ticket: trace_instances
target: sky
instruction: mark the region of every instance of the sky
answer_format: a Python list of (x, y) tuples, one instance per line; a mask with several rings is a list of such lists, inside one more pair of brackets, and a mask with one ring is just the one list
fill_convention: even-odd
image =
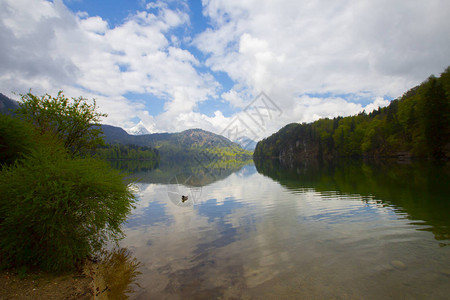
[(17, 94), (29, 92), (39, 95), (46, 93), (54, 95), (61, 89), (67, 97), (80, 97), (96, 100), (100, 112), (109, 114), (102, 122), (128, 129), (141, 122), (151, 132), (176, 132), (191, 128), (200, 128), (230, 137), (247, 136), (255, 140), (264, 138), (291, 122), (310, 122), (320, 118), (352, 115), (384, 106), (433, 74), (439, 76), (450, 64), (450, 2), (446, 0), (316, 0), (226, 0), (181, 1), (111, 0), (0, 0), (0, 92), (14, 99), (20, 98)]

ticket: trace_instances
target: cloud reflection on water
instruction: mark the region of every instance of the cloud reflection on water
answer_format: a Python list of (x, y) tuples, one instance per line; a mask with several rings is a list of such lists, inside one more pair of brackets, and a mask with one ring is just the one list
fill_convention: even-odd
[[(254, 166), (250, 165), (216, 182), (203, 186), (200, 199), (192, 207), (179, 207), (169, 200), (166, 184), (141, 184), (141, 199), (126, 231), (127, 236), (122, 244), (130, 248), (143, 265), (140, 283), (143, 288), (134, 296), (138, 299), (172, 297), (196, 298), (233, 298), (258, 297), (275, 298), (280, 295), (291, 297), (331, 297), (335, 295), (347, 295), (351, 298), (374, 299), (391, 295), (400, 297), (429, 294), (431, 288), (437, 299), (449, 290), (443, 283), (442, 265), (450, 263), (448, 247), (437, 247), (433, 236), (427, 232), (415, 230), (423, 227), (413, 224), (398, 207), (387, 205), (373, 196), (343, 193), (338, 190), (318, 191), (310, 186), (292, 189), (282, 186), (277, 182), (256, 172)], [(400, 260), (414, 273), (394, 271), (391, 261)], [(380, 291), (380, 284), (386, 287)]]

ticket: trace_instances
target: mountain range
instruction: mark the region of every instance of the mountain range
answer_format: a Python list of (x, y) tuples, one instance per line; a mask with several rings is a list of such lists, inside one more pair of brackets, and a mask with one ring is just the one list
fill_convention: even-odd
[(250, 158), (252, 154), (251, 151), (244, 150), (241, 146), (220, 135), (200, 129), (189, 129), (181, 132), (173, 133), (159, 133), (136, 135), (131, 135), (122, 128), (109, 125), (102, 125), (102, 129), (104, 133), (105, 142), (109, 144), (131, 144), (150, 147), (158, 149), (162, 158), (167, 157), (176, 157), (181, 159), (203, 153), (202, 155), (209, 154), (231, 157), (245, 157)]
[[(172, 158), (185, 159), (194, 155), (201, 156), (218, 157), (229, 159), (234, 158), (251, 158), (252, 154), (251, 151), (245, 150), (239, 145), (220, 135), (200, 129), (189, 129), (181, 132), (173, 133), (156, 133), (150, 134), (141, 121), (135, 127), (131, 128), (128, 132), (121, 128), (109, 125), (102, 125), (104, 139), (107, 144), (133, 144), (133, 145), (150, 147), (158, 149), (162, 158), (167, 157)], [(0, 93), (0, 113), (9, 114), (14, 114), (13, 111), (18, 108), (18, 102), (11, 99)]]
[[(236, 139), (231, 141), (239, 145), (244, 149), (251, 151), (255, 150), (256, 144), (257, 142), (253, 140), (246, 136), (241, 136)], [(151, 134), (151, 133), (146, 127), (141, 120), (137, 125), (128, 129), (125, 129), (128, 134), (133, 135), (142, 135)]]

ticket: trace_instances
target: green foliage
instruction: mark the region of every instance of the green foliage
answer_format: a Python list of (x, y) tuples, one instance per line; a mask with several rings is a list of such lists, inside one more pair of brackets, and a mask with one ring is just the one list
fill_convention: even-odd
[(51, 132), (64, 141), (64, 146), (75, 154), (92, 149), (97, 145), (102, 143), (100, 121), (101, 117), (106, 117), (106, 114), (96, 113), (96, 103), (88, 104), (83, 97), (69, 99), (63, 95), (61, 90), (56, 97), (46, 94), (39, 97), (30, 92), (21, 96), (22, 100), (16, 112), (22, 119), (35, 125), (39, 133), (42, 134)]
[(95, 150), (95, 154), (98, 158), (112, 160), (159, 160), (159, 151), (153, 148), (144, 146), (139, 146), (131, 144), (127, 145), (117, 144), (107, 145), (101, 146)]
[(237, 159), (235, 160), (251, 159), (253, 152), (244, 149), (237, 145), (223, 145), (217, 146), (207, 145), (203, 147), (192, 145), (189, 149), (184, 145), (178, 144), (160, 143), (158, 150), (161, 156), (162, 160), (182, 161), (194, 159), (204, 161)]
[(27, 123), (8, 115), (0, 114), (0, 163), (1, 165), (14, 163), (15, 160), (22, 157), (30, 151), (33, 145), (34, 140), (35, 140), (33, 127)]
[(22, 96), (23, 102), (17, 112), (20, 119), (0, 115), (0, 148), (2, 168), (0, 172), (0, 238), (0, 267), (16, 267), (21, 270), (31, 267), (38, 267), (47, 270), (65, 270), (73, 268), (84, 259), (94, 254), (109, 240), (116, 240), (122, 236), (121, 226), (130, 212), (135, 200), (130, 185), (124, 183), (124, 177), (105, 162), (89, 156), (88, 150), (102, 141), (99, 135), (101, 131), (96, 127), (100, 117), (105, 115), (95, 112), (96, 106), (85, 103), (83, 98), (68, 100), (60, 92), (56, 98), (48, 95), (37, 97), (30, 93)]
[[(199, 129), (191, 129), (176, 133), (158, 133), (135, 136), (127, 134), (124, 130), (110, 126), (103, 126), (105, 133), (105, 140), (113, 149), (116, 155), (118, 151), (122, 152), (122, 159), (133, 159), (131, 158), (124, 158), (129, 156), (126, 152), (119, 149), (123, 145), (135, 145), (139, 146), (143, 149), (151, 147), (159, 156), (162, 161), (174, 161), (181, 162), (202, 156), (210, 151), (223, 154), (226, 159), (234, 155), (233, 159), (241, 159), (236, 156), (244, 156), (251, 157), (252, 153), (243, 149), (235, 143), (222, 136)], [(111, 149), (105, 150), (101, 150), (97, 152), (108, 152), (100, 155), (103, 157), (112, 157)]]
[(450, 123), (449, 106), (449, 98), (446, 98), (445, 92), (440, 82), (435, 78), (431, 78), (426, 89), (423, 102), (424, 102), (423, 115), (423, 131), (426, 142), (428, 153), (430, 153), (433, 158), (440, 158), (445, 155), (444, 148), (448, 142), (448, 128)]
[(60, 143), (54, 142), (38, 146), (22, 159), (18, 160), (14, 165), (6, 167), (0, 172), (0, 249), (1, 264), (5, 267), (35, 266), (48, 270), (61, 270), (70, 269), (95, 252), (109, 239), (118, 239), (122, 236), (121, 226), (131, 209), (135, 199), (128, 185), (124, 184), (122, 176), (104, 162), (90, 158), (72, 158)]
[(273, 135), (259, 142), (256, 147), (254, 154), (254, 158), (288, 158), (300, 161), (310, 157), (321, 158), (360, 156), (386, 156), (407, 155), (439, 159), (448, 159), (450, 155), (450, 66), (439, 78), (431, 77), (423, 83), (405, 93), (400, 99), (391, 101), (390, 105), (367, 114), (363, 112), (358, 115), (344, 118), (340, 117), (333, 119), (322, 119), (310, 124), (289, 124)]
[(214, 158), (213, 160), (220, 160), (224, 161), (229, 160), (237, 160), (239, 161), (251, 159), (253, 153), (251, 151), (243, 149), (243, 148), (237, 146), (235, 147), (215, 147), (203, 149), (202, 148), (201, 153), (202, 155), (207, 157)]

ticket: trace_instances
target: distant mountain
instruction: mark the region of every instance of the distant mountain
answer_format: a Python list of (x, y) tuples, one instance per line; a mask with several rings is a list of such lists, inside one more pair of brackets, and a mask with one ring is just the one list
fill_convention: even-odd
[(119, 143), (122, 144), (134, 144), (140, 146), (146, 146), (158, 149), (162, 158), (166, 157), (177, 158), (181, 159), (197, 155), (197, 157), (213, 156), (250, 158), (252, 153), (243, 149), (241, 146), (220, 135), (200, 129), (191, 129), (176, 133), (160, 133), (137, 135), (131, 135), (121, 128), (108, 125), (102, 125), (103, 130), (106, 143), (111, 144)]
[(233, 141), (242, 147), (244, 149), (252, 151), (255, 149), (257, 142), (253, 140), (246, 136), (242, 136), (244, 137), (240, 137)]
[(189, 129), (182, 132), (172, 134), (176, 139), (178, 143), (185, 147), (194, 148), (210, 148), (217, 147), (222, 148), (226, 147), (231, 148), (241, 148), (239, 145), (220, 135), (215, 134), (201, 129)]
[(0, 94), (0, 113), (12, 115), (14, 115), (14, 112), (12, 112), (18, 108), (19, 108), (19, 103), (16, 101), (9, 98), (1, 93)]
[(134, 144), (138, 145), (135, 140), (135, 136), (129, 134), (123, 129), (119, 127), (108, 125), (102, 124), (101, 128), (103, 132), (103, 135), (105, 139), (105, 142), (109, 144)]
[(109, 125), (101, 125), (104, 132), (104, 136), (107, 143), (118, 143), (127, 144), (132, 143), (141, 146), (147, 146), (154, 147), (166, 145), (182, 146), (188, 148), (193, 148), (226, 147), (241, 147), (224, 137), (201, 129), (191, 129), (176, 133), (160, 133), (136, 135), (132, 135), (128, 133), (122, 128)]
[(150, 134), (150, 133), (141, 120), (137, 125), (127, 130), (128, 133), (132, 135), (139, 135)]

